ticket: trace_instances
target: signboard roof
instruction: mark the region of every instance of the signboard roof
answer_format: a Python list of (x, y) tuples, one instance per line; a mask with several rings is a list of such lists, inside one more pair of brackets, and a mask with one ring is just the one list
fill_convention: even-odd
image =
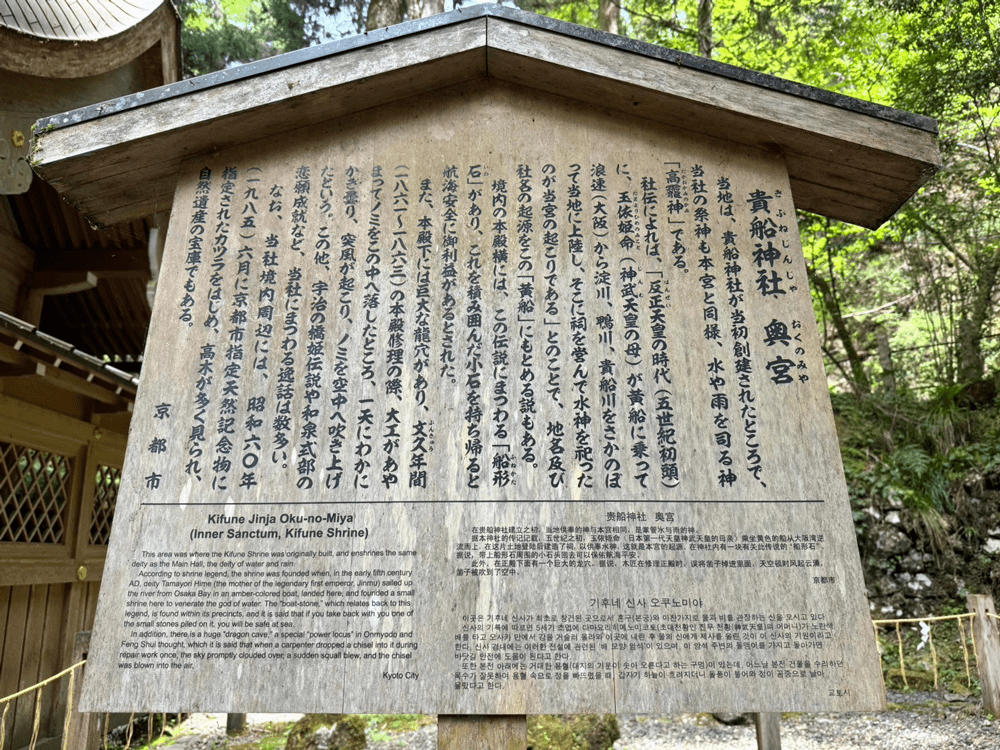
[(495, 5), (477, 5), (114, 100), (38, 121), (34, 163), (36, 170), (94, 222), (111, 223), (170, 207), (180, 160), (317, 124), (332, 118), (472, 80), (488, 78), (524, 86), (699, 133), (781, 154), (787, 163), (796, 207), (871, 228), (886, 221), (940, 166), (934, 120), (656, 46)]

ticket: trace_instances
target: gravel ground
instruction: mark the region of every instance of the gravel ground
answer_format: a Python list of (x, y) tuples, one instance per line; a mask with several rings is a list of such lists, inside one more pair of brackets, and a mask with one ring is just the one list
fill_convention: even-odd
[[(888, 701), (906, 707), (881, 713), (825, 714), (792, 714), (783, 716), (781, 724), (782, 750), (849, 750), (1000, 749), (1000, 723), (980, 714), (978, 701), (961, 699), (946, 701), (941, 696), (926, 694), (888, 694)], [(701, 750), (757, 750), (754, 726), (726, 726), (705, 715), (685, 715), (661, 720), (651, 720), (647, 717), (619, 716), (622, 737), (615, 744), (615, 750), (664, 750), (678, 748), (697, 748)]]
[[(883, 713), (831, 714), (788, 714), (781, 719), (782, 750), (1000, 750), (1000, 719), (992, 720), (981, 713), (978, 700), (927, 693), (888, 693), (888, 702), (899, 707)], [(619, 715), (622, 736), (614, 745), (615, 750), (671, 750), (685, 748), (704, 750), (757, 750), (753, 725), (727, 726), (704, 714), (686, 714), (660, 718), (631, 715)], [(185, 722), (185, 732), (174, 746), (188, 750), (253, 747), (256, 739), (263, 735), (266, 723), (296, 720), (300, 715), (252, 714), (248, 716), (248, 733), (242, 737), (225, 740), (225, 715), (195, 714)], [(436, 726), (426, 726), (415, 732), (398, 735), (386, 741), (368, 743), (369, 750), (437, 750)]]

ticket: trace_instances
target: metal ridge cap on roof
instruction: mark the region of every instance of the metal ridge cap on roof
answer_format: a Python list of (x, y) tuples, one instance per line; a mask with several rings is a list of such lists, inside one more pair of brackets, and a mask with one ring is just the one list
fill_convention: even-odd
[(729, 79), (937, 134), (937, 122), (932, 118), (731, 65), (706, 58), (520, 10), (493, 4), (481, 4), (376, 30), (212, 73), (40, 119), (36, 126), (38, 130), (53, 130), (273, 72), (298, 66), (354, 50), (480, 18), (496, 18), (591, 42)]
[(71, 344), (44, 333), (34, 326), (20, 319), (0, 311), (0, 329), (6, 330), (15, 337), (31, 345), (51, 350), (54, 355), (74, 364), (118, 385), (135, 390), (140, 380), (102, 361), (95, 356), (74, 348)]

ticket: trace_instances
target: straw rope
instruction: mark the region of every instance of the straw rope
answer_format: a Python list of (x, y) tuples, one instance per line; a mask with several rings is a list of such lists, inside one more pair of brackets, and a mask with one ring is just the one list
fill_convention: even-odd
[[(909, 681), (906, 669), (901, 624), (928, 624), (927, 642), (931, 654), (935, 690), (939, 687), (940, 681), (938, 653), (933, 640), (932, 623), (954, 620), (959, 630), (959, 638), (962, 648), (968, 688), (972, 686), (972, 681), (968, 645), (968, 640), (972, 640), (974, 656), (978, 663), (978, 654), (973, 633), (973, 621), (976, 613), (969, 612), (955, 615), (934, 616), (911, 618), (883, 619), (872, 621), (873, 627), (880, 656), (884, 653), (879, 639), (881, 627), (891, 627), (895, 630), (900, 666), (900, 675), (905, 686), (909, 688)], [(966, 635), (964, 621), (969, 619), (969, 633)], [(987, 612), (990, 617), (1000, 620), (1000, 616)]]
[(86, 664), (86, 660), (82, 660), (45, 680), (6, 697), (0, 698), (0, 704), (4, 704), (35, 691), (51, 683), (81, 667)]
[(76, 673), (75, 671), (70, 674), (69, 679), (67, 697), (67, 708), (63, 728), (63, 736), (61, 746), (61, 750), (66, 750), (69, 739), (69, 731), (73, 710), (73, 706), (75, 682)]

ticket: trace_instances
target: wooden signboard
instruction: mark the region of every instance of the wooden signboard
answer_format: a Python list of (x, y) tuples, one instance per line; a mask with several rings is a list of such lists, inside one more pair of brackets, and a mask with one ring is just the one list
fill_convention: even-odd
[(84, 710), (166, 710), (483, 713), (854, 710), (883, 706), (882, 687), (786, 167), (781, 156), (508, 84), (479, 80), (186, 161), (178, 182), (88, 670)]
[(173, 208), (83, 694), (83, 710), (421, 712), (451, 715), (599, 712), (868, 710), (885, 704), (795, 215), (796, 207), (870, 227), (884, 222), (940, 165), (934, 121), (507, 8), (480, 5), (40, 120), (32, 155), (37, 171), (94, 222), (112, 222)]

